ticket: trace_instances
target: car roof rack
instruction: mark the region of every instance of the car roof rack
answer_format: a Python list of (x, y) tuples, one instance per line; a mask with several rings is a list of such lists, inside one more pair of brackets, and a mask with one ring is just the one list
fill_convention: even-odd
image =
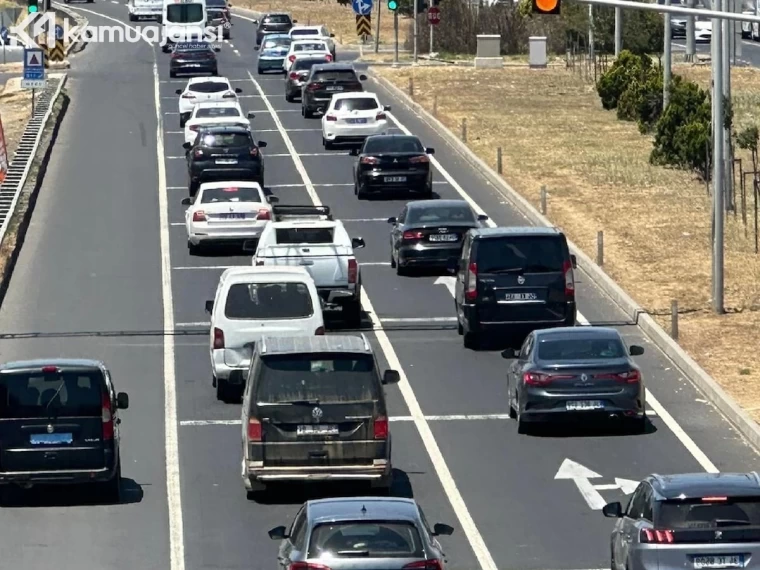
[(273, 216), (275, 221), (283, 221), (295, 219), (300, 219), (323, 220), (332, 221), (333, 219), (329, 206), (292, 205), (281, 205), (273, 205), (272, 210)]

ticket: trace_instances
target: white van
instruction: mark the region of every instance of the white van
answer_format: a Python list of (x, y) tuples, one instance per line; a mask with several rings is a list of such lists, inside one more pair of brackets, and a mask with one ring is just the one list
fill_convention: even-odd
[(203, 40), (207, 19), (207, 13), (205, 0), (163, 0), (163, 4), (161, 16), (162, 32), (161, 46), (164, 52), (168, 52), (174, 43), (197, 41)]
[(127, 4), (129, 16), (129, 21), (137, 21), (141, 18), (147, 18), (159, 20), (162, 14), (163, 4), (163, 0), (128, 0)]
[(321, 302), (314, 281), (304, 267), (242, 267), (227, 268), (221, 276), (214, 299), (206, 302), (206, 312), (211, 315), (210, 332), (210, 357), (214, 384), (219, 400), (232, 403), (241, 399), (245, 385), (244, 374), (250, 364), (254, 344), (264, 336), (325, 335), (325, 330)]

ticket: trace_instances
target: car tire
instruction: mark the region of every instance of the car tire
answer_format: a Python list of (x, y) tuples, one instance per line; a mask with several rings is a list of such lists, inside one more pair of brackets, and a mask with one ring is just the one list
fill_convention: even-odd
[(359, 200), (366, 200), (367, 198), (367, 193), (363, 190), (361, 186), (356, 186), (356, 195)]
[(218, 68), (215, 68), (211, 71), (211, 75), (215, 77), (219, 76)]
[(646, 434), (648, 426), (648, 421), (646, 415), (645, 415), (640, 418), (633, 418), (629, 420), (628, 425), (628, 431), (633, 435), (637, 435)]
[[(137, 21), (137, 17), (133, 14), (129, 14), (129, 20), (130, 22), (134, 22)], [(66, 3), (69, 3), (69, 0), (66, 0)]]
[(196, 195), (198, 190), (199, 184), (196, 182), (191, 181), (189, 184), (189, 195), (192, 199)]
[(396, 265), (396, 274), (401, 277), (409, 275), (409, 268), (402, 266), (399, 261)]
[(189, 255), (194, 256), (196, 256), (200, 254), (201, 250), (201, 248), (199, 244), (193, 244), (189, 242), (188, 243), (188, 249)]
[(100, 483), (104, 498), (109, 504), (120, 504), (122, 500), (122, 479), (120, 458), (117, 458), (118, 464), (115, 475), (108, 481)]
[(527, 422), (521, 419), (518, 414), (517, 418), (517, 430), (518, 434), (525, 435), (529, 434), (531, 431), (531, 425)]
[(360, 329), (362, 317), (361, 304), (361, 298), (351, 301), (343, 306), (344, 317), (343, 319), (345, 323), (350, 329)]
[(395, 269), (397, 265), (396, 262), (393, 252), (392, 248), (391, 250), (390, 257), (390, 267), (393, 269)]
[(302, 107), (303, 116), (308, 119), (310, 119), (314, 117), (314, 112), (313, 112), (305, 107)]
[(333, 150), (334, 148), (334, 143), (323, 138), (323, 146), (325, 150)]
[(458, 335), (462, 336), (464, 333), (464, 328), (462, 324), (457, 317), (457, 329)]
[(233, 388), (226, 379), (216, 378), (216, 396), (218, 400), (226, 404), (230, 404), (235, 403), (234, 392)]
[(510, 387), (508, 395), (508, 412), (510, 419), (517, 419), (517, 414), (515, 408), (515, 403), (512, 390)]
[(180, 116), (179, 123), (179, 127), (182, 129), (184, 129), (186, 121), (187, 120), (183, 118), (181, 114)]
[(478, 350), (480, 346), (480, 339), (476, 333), (468, 332), (463, 331), (463, 343), (465, 348), (473, 350)]
[(262, 75), (264, 74), (264, 70), (260, 67), (257, 67), (257, 73), (258, 75)]
[(176, 78), (177, 76), (176, 72), (170, 71), (170, 78)]

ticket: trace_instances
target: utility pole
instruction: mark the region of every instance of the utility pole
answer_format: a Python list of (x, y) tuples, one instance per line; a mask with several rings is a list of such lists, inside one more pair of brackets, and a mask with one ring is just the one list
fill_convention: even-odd
[(377, 17), (375, 38), (374, 45), (374, 52), (379, 54), (380, 31), (380, 27), (381, 9), (382, 2), (378, 0), (377, 5)]
[(588, 45), (589, 53), (589, 57), (593, 63), (595, 56), (595, 48), (594, 25), (594, 21), (593, 4), (589, 4), (588, 11), (588, 22), (589, 26), (588, 37), (589, 47)]
[(623, 19), (622, 8), (616, 7), (614, 10), (614, 18), (615, 32), (614, 41), (615, 57), (620, 56), (619, 55), (622, 50), (622, 41), (623, 23)]
[(414, 4), (413, 13), (413, 62), (416, 64), (418, 60), (418, 8), (419, 0), (412, 0)]
[(430, 42), (429, 50), (430, 58), (434, 52), (434, 25), (430, 24), (429, 27), (429, 44)]
[[(713, 134), (713, 170), (712, 174), (713, 186), (713, 206), (712, 211), (713, 221), (712, 292), (713, 309), (717, 314), (724, 314), (724, 191), (723, 184), (724, 180), (723, 131), (723, 45), (722, 36), (723, 28), (721, 20), (714, 17), (712, 21), (712, 28), (711, 55), (713, 75), (712, 110)], [(721, 0), (713, 0), (713, 8), (719, 10), (722, 4)]]
[[(686, 61), (691, 62), (693, 61), (696, 52), (695, 39), (695, 18), (692, 14), (687, 15), (686, 40)], [(695, 0), (687, 0), (687, 7), (693, 9), (695, 6)]]
[[(667, 108), (670, 98), (670, 90), (672, 67), (672, 42), (671, 15), (667, 12), (664, 16), (664, 43), (663, 66), (663, 109)], [(671, 0), (665, 0), (665, 6), (671, 6)]]
[(398, 66), (399, 60), (399, 29), (398, 14), (398, 10), (394, 10), (394, 65)]
[[(733, 29), (732, 23), (727, 20), (722, 20), (722, 43), (721, 47), (722, 53), (722, 95), (726, 103), (730, 105), (731, 97), (731, 46), (732, 40), (731, 33)], [(726, 128), (723, 121), (721, 120), (723, 143), (724, 177), (725, 178), (724, 187), (725, 196), (724, 201), (724, 206), (728, 211), (732, 205), (732, 172), (731, 139), (730, 129)], [(732, 0), (721, 0), (721, 11), (732, 11)]]

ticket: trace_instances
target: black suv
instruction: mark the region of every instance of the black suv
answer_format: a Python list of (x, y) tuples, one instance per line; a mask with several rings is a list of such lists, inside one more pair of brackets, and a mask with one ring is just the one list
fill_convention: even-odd
[(304, 83), (302, 90), (302, 116), (309, 118), (313, 117), (316, 112), (323, 112), (328, 106), (333, 95), (337, 93), (360, 92), (364, 90), (361, 82), (367, 79), (366, 75), (358, 75), (352, 65), (348, 63), (331, 63), (327, 64), (314, 65)]
[(36, 484), (91, 483), (99, 485), (109, 501), (121, 501), (121, 477), (119, 420), (118, 411), (129, 408), (128, 394), (115, 392), (110, 373), (102, 362), (91, 360), (69, 359), (18, 361), (0, 365), (0, 483), (4, 500), (10, 484), (28, 488)]
[(184, 42), (175, 44), (170, 61), (170, 77), (174, 78), (181, 74), (185, 74), (198, 75), (204, 73), (209, 73), (214, 76), (218, 75), (218, 66), (216, 54), (221, 49), (212, 47), (208, 42)]
[(276, 33), (288, 33), (297, 20), (291, 20), (291, 16), (286, 13), (266, 13), (260, 21), (254, 20), (254, 24), (257, 24), (256, 39), (256, 46), (260, 46), (265, 35)]
[(201, 183), (211, 181), (253, 180), (264, 187), (264, 159), (259, 149), (268, 146), (265, 141), (254, 141), (249, 128), (236, 126), (222, 126), (201, 130), (193, 143), (183, 143), (186, 153), (189, 181), (189, 196), (194, 196)]
[(243, 398), (243, 483), (251, 500), (271, 482), (340, 481), (366, 482), (383, 492), (389, 490), (392, 483), (391, 442), (385, 396), (383, 386), (399, 382), (398, 371), (386, 370), (381, 377), (372, 349), (366, 336), (331, 335), (327, 336), (265, 337), (255, 345)]
[(570, 254), (565, 235), (556, 228), (531, 227), (469, 229), (464, 241), (461, 257), (449, 269), (457, 275), (455, 286), (455, 303), (459, 334), (464, 335), (464, 346), (470, 348), (477, 348), (483, 333), (512, 334), (521, 340), (533, 330), (561, 326), (574, 326), (576, 321), (575, 285), (574, 280), (575, 256)]

